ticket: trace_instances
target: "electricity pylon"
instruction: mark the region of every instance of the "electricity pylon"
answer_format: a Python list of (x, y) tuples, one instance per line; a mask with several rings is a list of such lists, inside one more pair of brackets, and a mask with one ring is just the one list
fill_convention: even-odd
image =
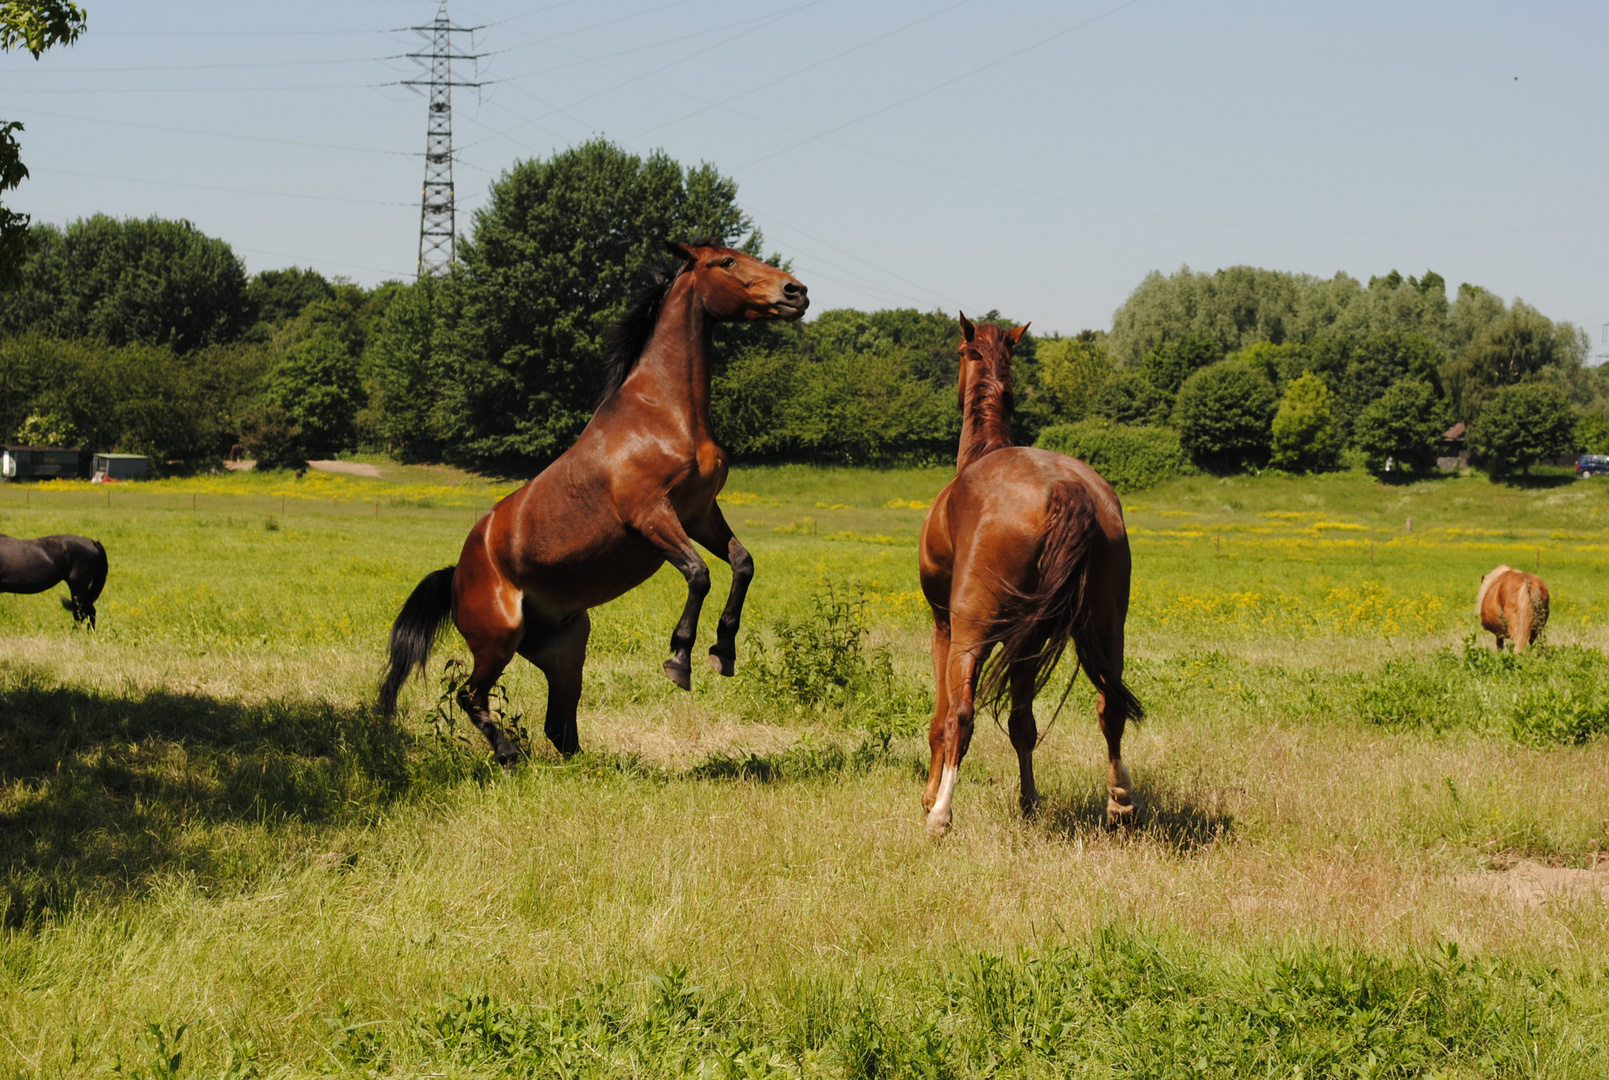
[(475, 61), (481, 54), (458, 54), (453, 51), (453, 35), (479, 29), (452, 26), (447, 11), (447, 0), (441, 0), (435, 21), (429, 25), (409, 28), (431, 38), (431, 52), (406, 54), (419, 62), (429, 61), (430, 79), (405, 80), (401, 85), (430, 88), (424, 185), (422, 195), (417, 276), (447, 277), (455, 262), (455, 237), (456, 233), (451, 112), (451, 88), (455, 86), (478, 87), (481, 83), (455, 80), (452, 71), (452, 61)]

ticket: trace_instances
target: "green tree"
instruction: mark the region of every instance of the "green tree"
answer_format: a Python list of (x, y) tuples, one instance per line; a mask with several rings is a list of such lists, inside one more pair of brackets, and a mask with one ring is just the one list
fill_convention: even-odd
[(1557, 325), (1530, 306), (1517, 300), (1501, 321), (1477, 338), (1445, 367), (1446, 388), (1456, 418), (1470, 422), (1481, 413), (1485, 402), (1499, 389), (1534, 378), (1547, 369), (1580, 368), (1583, 351), (1574, 328), (1565, 323)]
[(0, 334), (14, 335), (36, 331), (63, 338), (95, 338), (115, 347), (137, 342), (171, 346), (180, 352), (236, 339), (248, 322), (244, 267), (225, 242), (206, 236), (188, 222), (155, 218), (118, 220), (98, 215), (74, 222), (65, 229), (42, 225), (31, 230), (33, 249), (24, 263), (20, 287), (0, 296)]
[(1340, 448), (1340, 436), (1333, 410), (1331, 392), (1321, 379), (1309, 372), (1290, 382), (1283, 395), (1271, 426), (1271, 465), (1291, 471), (1321, 471), (1335, 466)]
[[(37, 60), (45, 50), (55, 45), (73, 43), (85, 29), (84, 10), (69, 0), (3, 0), (0, 4), (0, 52), (9, 52), (21, 45)], [(17, 284), (29, 246), (29, 215), (19, 213), (0, 205), (0, 290)], [(15, 133), (24, 129), (20, 122), (0, 119), (0, 195), (17, 188), (30, 174), (22, 161)]]
[(303, 313), (309, 305), (317, 301), (329, 301), (336, 298), (336, 291), (329, 281), (314, 269), (290, 268), (260, 271), (246, 285), (246, 297), (253, 318), (269, 332)]
[(601, 386), (602, 339), (649, 261), (662, 259), (664, 240), (715, 235), (757, 253), (761, 238), (736, 203), (736, 184), (707, 164), (687, 169), (660, 151), (640, 158), (601, 138), (555, 154), (551, 159), (518, 162), (492, 185), (489, 203), (474, 215), (471, 236), (460, 246), (458, 274), (448, 285), (435, 347), (455, 376), (439, 385), (444, 437), (449, 454), (473, 460), (550, 458), (565, 450), (589, 419)]
[(288, 349), (270, 372), (263, 403), (280, 409), (300, 429), (306, 445), (336, 451), (353, 445), (356, 437), (356, 418), (364, 402), (358, 362), (344, 343), (333, 333), (323, 333), (297, 343)]
[(1426, 473), (1435, 462), (1447, 422), (1444, 409), (1433, 387), (1426, 381), (1408, 378), (1396, 381), (1376, 400), (1368, 405), (1357, 418), (1354, 428), (1354, 442), (1365, 455), (1368, 467), (1376, 471), (1382, 470), (1388, 457), (1418, 473)]
[(363, 383), (370, 404), (360, 418), (360, 427), (400, 456), (414, 457), (440, 453), (441, 446), (437, 386), (448, 377), (438, 366), (435, 346), (439, 284), (436, 278), (424, 277), (412, 285), (400, 286), (369, 334), (362, 360)]
[(1155, 386), (1139, 371), (1121, 370), (1110, 373), (1096, 388), (1090, 398), (1089, 413), (1093, 416), (1119, 425), (1157, 425), (1165, 423), (1171, 408), (1171, 397)]
[(1484, 459), (1489, 474), (1494, 478), (1506, 476), (1519, 469), (1527, 473), (1534, 462), (1570, 452), (1574, 443), (1576, 416), (1564, 394), (1555, 386), (1538, 381), (1498, 388), (1487, 401), (1480, 414), (1468, 429), (1468, 440), (1472, 451)]
[(114, 347), (87, 340), (60, 340), (30, 335), (0, 340), (0, 433), (11, 434), (35, 414), (64, 427), (86, 451), (118, 451), (148, 454), (158, 466), (171, 459), (201, 459), (214, 453), (208, 414), (186, 362), (167, 348), (140, 344)]
[(1224, 358), (1226, 351), (1219, 343), (1206, 337), (1192, 334), (1170, 341), (1158, 341), (1148, 350), (1141, 363), (1140, 370), (1153, 385), (1171, 397), (1176, 394), (1186, 379), (1195, 372)]
[(1034, 409), (1043, 414), (1041, 423), (1062, 423), (1082, 420), (1088, 414), (1095, 392), (1111, 373), (1112, 367), (1103, 332), (1086, 330), (1073, 337), (1041, 340), (1037, 349), (1036, 394), (1031, 404)]
[(1575, 452), (1594, 454), (1609, 454), (1609, 416), (1601, 412), (1588, 411), (1582, 414), (1576, 425), (1575, 432)]
[[(799, 439), (790, 426), (801, 410), (796, 400), (806, 375), (801, 347), (797, 341), (743, 349), (713, 377), (711, 399), (712, 421), (716, 438), (738, 459), (790, 456), (800, 453)], [(798, 336), (797, 323), (787, 327)]]
[(785, 414), (785, 430), (797, 450), (820, 460), (846, 464), (868, 464), (915, 456), (953, 456), (961, 424), (954, 389), (940, 389), (914, 376), (915, 358), (906, 350), (863, 353), (831, 353), (800, 368), (796, 387)]
[(1222, 361), (1198, 371), (1183, 383), (1176, 403), (1174, 417), (1184, 449), (1201, 466), (1221, 470), (1266, 462), (1271, 445), (1271, 426), (1276, 404), (1273, 386), (1261, 371), (1234, 361)]
[(1444, 359), (1443, 350), (1425, 335), (1413, 332), (1387, 331), (1363, 337), (1353, 337), (1337, 333), (1328, 334), (1314, 341), (1309, 349), (1313, 371), (1325, 380), (1335, 393), (1335, 408), (1343, 439), (1351, 440), (1356, 419), (1392, 385), (1403, 378), (1427, 382), (1439, 396), (1441, 387), (1439, 369)]

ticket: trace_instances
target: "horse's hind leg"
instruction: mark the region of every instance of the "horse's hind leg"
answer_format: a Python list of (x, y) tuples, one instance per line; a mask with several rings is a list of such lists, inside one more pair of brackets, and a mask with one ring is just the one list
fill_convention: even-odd
[(459, 565), (454, 576), (455, 601), (454, 620), (473, 656), (472, 673), (457, 698), (471, 721), (487, 739), (499, 764), (507, 764), (520, 757), (520, 750), (492, 718), (488, 693), (518, 650), (524, 633), (522, 598), (518, 590), (484, 566), (466, 557)]
[(943, 755), (939, 781), (934, 801), (927, 817), (927, 828), (936, 836), (943, 836), (949, 831), (952, 821), (951, 804), (958, 777), (959, 765), (968, 749), (973, 731), (975, 687), (984, 655), (974, 646), (957, 647), (952, 643), (946, 674), (949, 703), (943, 727)]
[(582, 690), (582, 677), (586, 647), (590, 632), (590, 617), (584, 610), (556, 628), (541, 633), (529, 627), (519, 653), (543, 672), (549, 685), (544, 731), (559, 753), (567, 758), (579, 752), (577, 710)]
[[(1113, 700), (1097, 684), (1097, 700), (1096, 707), (1098, 724), (1108, 746), (1109, 764), (1107, 817), (1110, 823), (1131, 826), (1134, 819), (1133, 782), (1130, 774), (1122, 759), (1121, 745), (1128, 717), (1125, 707)], [(1114, 678), (1121, 679), (1123, 668), (1123, 634), (1120, 626), (1108, 639)]]
[(1018, 757), (1020, 778), (1019, 804), (1024, 815), (1030, 816), (1037, 810), (1039, 799), (1033, 769), (1033, 756), (1038, 740), (1037, 724), (1033, 712), (1033, 705), (1038, 665), (1036, 661), (1020, 661), (1012, 665), (1009, 675), (1011, 699), (1011, 709), (1008, 727), (1010, 738)]

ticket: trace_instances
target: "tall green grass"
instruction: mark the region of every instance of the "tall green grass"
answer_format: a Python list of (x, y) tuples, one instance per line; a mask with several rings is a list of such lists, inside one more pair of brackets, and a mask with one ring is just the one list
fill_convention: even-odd
[[(1125, 741), (1141, 799), (1133, 833), (1105, 829), (1104, 753), (1086, 683), (1051, 722), (1069, 664), (1041, 702), (1040, 816), (1017, 817), (1015, 757), (990, 716), (981, 717), (957, 797), (957, 831), (937, 845), (922, 831), (918, 804), (932, 704), (929, 620), (915, 583), (915, 535), (947, 472), (778, 469), (735, 471), (724, 509), (758, 562), (734, 680), (700, 670), (688, 696), (658, 672), (686, 587), (669, 571), (596, 614), (577, 758), (561, 762), (541, 744), (542, 680), (525, 664), (510, 669), (498, 708), (534, 742), (531, 762), (503, 771), (451, 704), (444, 664), (465, 654), (451, 639), (391, 723), (371, 709), (388, 623), (421, 575), (453, 560), (471, 522), (506, 485), (324, 477), (299, 492), (290, 476), (169, 481), (104, 491), (0, 488), (0, 530), (18, 536), (70, 530), (102, 538), (112, 562), (98, 632), (75, 631), (52, 597), (0, 596), (0, 1068), (18, 1076), (663, 1076), (1603, 1076), (1609, 927), (1593, 869), (1609, 839), (1609, 741), (1604, 735), (1609, 493), (1590, 484), (1520, 489), (1459, 477), (1395, 487), (1358, 475), (1178, 480), (1127, 500), (1136, 561), (1128, 675), (1151, 715)], [(1473, 624), (1473, 587), (1492, 564), (1538, 562), (1555, 598), (1546, 649), (1499, 656)], [(1506, 891), (1505, 868), (1527, 859), (1584, 879), (1538, 904)], [(728, 577), (715, 562), (706, 640)]]

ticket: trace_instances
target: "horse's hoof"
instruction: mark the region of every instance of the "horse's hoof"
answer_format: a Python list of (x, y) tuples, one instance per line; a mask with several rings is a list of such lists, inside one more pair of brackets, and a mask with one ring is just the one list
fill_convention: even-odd
[(1019, 801), (1019, 806), (1024, 819), (1032, 819), (1037, 817), (1042, 800), (1037, 794), (1020, 796)]
[(949, 815), (940, 818), (929, 812), (926, 821), (926, 826), (930, 834), (936, 839), (944, 838), (951, 830), (952, 822)]
[(1133, 831), (1135, 822), (1135, 808), (1132, 803), (1120, 804), (1114, 799), (1109, 799), (1107, 809), (1107, 821), (1109, 826), (1122, 828), (1127, 831)]
[(712, 649), (708, 656), (708, 663), (718, 674), (724, 677), (733, 677), (735, 666), (733, 657), (718, 654)]
[(663, 666), (665, 674), (675, 685), (684, 690), (691, 690), (691, 664), (686, 662), (679, 662), (674, 659), (666, 661)]

